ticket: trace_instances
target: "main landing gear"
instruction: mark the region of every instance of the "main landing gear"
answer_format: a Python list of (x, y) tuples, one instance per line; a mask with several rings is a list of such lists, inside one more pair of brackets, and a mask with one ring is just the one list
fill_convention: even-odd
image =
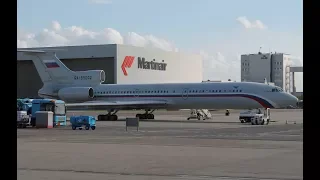
[(151, 110), (144, 110), (147, 111), (143, 114), (136, 114), (136, 117), (139, 117), (139, 119), (154, 119), (154, 114), (151, 114), (155, 111), (153, 109), (150, 113), (149, 111)]
[(117, 109), (116, 111), (112, 113), (112, 111), (109, 111), (108, 114), (102, 115), (98, 115), (98, 121), (116, 121), (118, 120), (118, 116), (115, 114), (119, 111)]

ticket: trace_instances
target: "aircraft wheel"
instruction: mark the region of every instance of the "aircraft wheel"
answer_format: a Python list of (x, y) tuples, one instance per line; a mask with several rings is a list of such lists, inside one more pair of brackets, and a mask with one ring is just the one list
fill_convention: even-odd
[(265, 124), (265, 120), (262, 120), (261, 125), (264, 125)]
[(147, 118), (145, 114), (136, 114), (136, 117), (140, 117), (138, 118), (142, 120)]
[(118, 120), (118, 116), (116, 115), (111, 115), (110, 118), (110, 120), (115, 121), (117, 121)]
[(153, 119), (154, 118), (153, 114), (146, 114), (145, 117), (146, 115), (146, 119)]
[(140, 118), (139, 119), (141, 118), (141, 114), (136, 114), (136, 118)]
[(147, 119), (147, 114), (142, 114), (140, 115), (141, 119)]
[(90, 126), (86, 126), (85, 129), (85, 130), (89, 130), (90, 128)]
[(245, 123), (245, 122), (242, 118), (240, 121), (241, 123)]
[(74, 126), (72, 126), (72, 130), (75, 130), (77, 128)]
[(106, 115), (99, 115), (98, 117), (98, 121), (104, 121), (108, 120), (108, 116)]

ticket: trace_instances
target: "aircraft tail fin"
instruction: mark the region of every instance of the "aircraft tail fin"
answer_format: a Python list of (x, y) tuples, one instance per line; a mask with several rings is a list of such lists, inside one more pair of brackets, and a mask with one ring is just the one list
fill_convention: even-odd
[(52, 49), (50, 50), (17, 50), (17, 52), (21, 52), (31, 58), (41, 79), (44, 84), (48, 82), (61, 84), (71, 84), (73, 81), (73, 76), (74, 72), (64, 65), (56, 55), (54, 51), (57, 51)]

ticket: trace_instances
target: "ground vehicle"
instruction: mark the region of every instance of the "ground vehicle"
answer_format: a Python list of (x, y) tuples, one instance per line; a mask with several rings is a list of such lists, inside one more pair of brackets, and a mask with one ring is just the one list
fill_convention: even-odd
[(72, 126), (73, 131), (74, 130), (77, 128), (79, 128), (81, 130), (84, 125), (85, 127), (85, 129), (88, 130), (91, 128), (93, 130), (95, 130), (96, 126), (96, 121), (94, 117), (92, 116), (71, 116), (70, 118), (70, 122)]
[(270, 120), (270, 109), (268, 108), (262, 113), (264, 114), (257, 114), (253, 117), (251, 119), (251, 124), (254, 125), (260, 125), (269, 124)]
[(27, 111), (17, 111), (17, 127), (20, 128), (25, 128), (30, 125), (30, 117), (31, 116), (27, 115)]
[(20, 128), (25, 128), (31, 124), (31, 120), (30, 115), (31, 113), (32, 99), (17, 99), (17, 127)]
[(17, 99), (17, 111), (27, 111), (28, 116), (30, 113), (31, 115), (31, 111), (32, 103), (33, 99), (29, 99), (27, 98), (25, 99)]
[(53, 125), (56, 126), (64, 126), (67, 124), (66, 121), (66, 109), (65, 102), (61, 100), (47, 99), (35, 99), (32, 101), (32, 105), (31, 112), (32, 110), (31, 117), (31, 122), (32, 126), (35, 126), (36, 116), (36, 112), (39, 111), (49, 111), (53, 112)]
[(240, 112), (240, 114), (239, 119), (241, 123), (244, 123), (251, 122), (251, 118), (252, 118), (257, 114), (262, 114), (262, 110), (260, 109), (251, 109), (247, 110), (244, 110)]

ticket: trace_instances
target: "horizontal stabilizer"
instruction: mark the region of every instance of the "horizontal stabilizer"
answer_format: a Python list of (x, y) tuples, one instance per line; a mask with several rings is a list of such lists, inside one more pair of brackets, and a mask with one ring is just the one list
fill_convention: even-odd
[(46, 51), (38, 50), (17, 50), (17, 52), (21, 52), (30, 53), (46, 53)]
[(64, 49), (43, 49), (35, 50), (21, 49), (17, 49), (17, 52), (32, 53), (36, 53), (34, 54), (39, 53), (45, 53), (50, 52), (63, 51), (67, 51)]

